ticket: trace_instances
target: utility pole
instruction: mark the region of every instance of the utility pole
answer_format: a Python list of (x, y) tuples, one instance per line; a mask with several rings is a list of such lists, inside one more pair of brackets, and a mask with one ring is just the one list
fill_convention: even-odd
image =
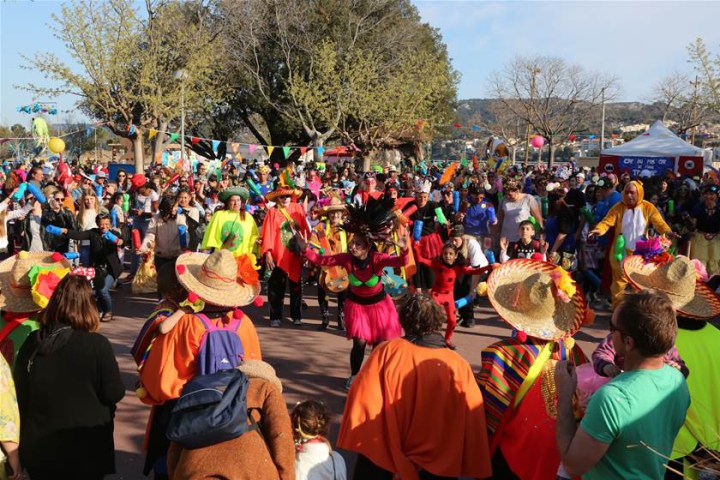
[(690, 83), (694, 86), (694, 90), (692, 110), (691, 124), (692, 124), (691, 144), (694, 146), (695, 145), (696, 125), (696, 112), (698, 93), (699, 79), (697, 75), (696, 76), (695, 81)]
[(601, 154), (604, 147), (605, 123), (605, 95), (606, 87), (603, 87), (601, 91), (601, 103), (602, 107), (601, 120), (601, 125), (600, 146), (599, 150)]

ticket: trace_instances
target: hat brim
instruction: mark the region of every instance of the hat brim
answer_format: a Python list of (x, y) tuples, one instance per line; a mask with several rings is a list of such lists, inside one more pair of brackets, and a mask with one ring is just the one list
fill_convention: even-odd
[(720, 298), (712, 289), (699, 279), (696, 280), (694, 295), (689, 300), (685, 297), (676, 294), (667, 288), (670, 284), (658, 285), (650, 279), (650, 275), (660, 266), (653, 262), (647, 262), (641, 255), (633, 255), (625, 259), (622, 265), (624, 273), (631, 285), (638, 290), (646, 290), (653, 289), (661, 291), (667, 294), (676, 310), (684, 317), (696, 319), (709, 319), (720, 315)]
[[(29, 313), (42, 310), (42, 307), (38, 306), (33, 299), (29, 288), (27, 296), (19, 296), (14, 294), (6, 295), (6, 293), (11, 291), (10, 286), (10, 279), (11, 271), (17, 259), (17, 255), (14, 255), (0, 262), (0, 310), (15, 313)], [(29, 259), (33, 260), (33, 265), (37, 265), (41, 267), (49, 267), (57, 263), (51, 259), (53, 252), (23, 252), (27, 254)], [(61, 262), (63, 267), (67, 268), (71, 268), (71, 264), (67, 259), (63, 258)]]
[(494, 308), (501, 318), (517, 330), (525, 332), (529, 336), (546, 340), (555, 340), (571, 336), (580, 329), (585, 320), (588, 308), (582, 291), (578, 285), (575, 294), (567, 303), (555, 297), (555, 308), (553, 314), (543, 317), (514, 310), (511, 306), (511, 301), (519, 284), (530, 276), (539, 273), (550, 273), (559, 267), (555, 264), (529, 259), (517, 259), (508, 261), (492, 272), (487, 281), (487, 295)]
[(255, 285), (242, 285), (237, 282), (230, 288), (220, 290), (203, 284), (198, 278), (204, 263), (208, 259), (208, 254), (192, 252), (181, 255), (177, 260), (177, 266), (183, 265), (185, 269), (178, 269), (184, 273), (180, 273), (176, 268), (176, 273), (179, 281), (184, 288), (189, 292), (196, 293), (200, 299), (209, 304), (224, 307), (238, 307), (248, 305), (254, 301), (260, 293), (261, 287), (259, 283)]
[(220, 193), (218, 197), (221, 202), (225, 203), (233, 196), (237, 196), (244, 200), (248, 200), (250, 196), (248, 190), (242, 187), (235, 187), (224, 190)]
[(330, 213), (335, 212), (347, 212), (347, 210), (346, 206), (342, 205), (334, 205), (323, 208), (320, 212), (320, 216), (325, 216)]
[(277, 197), (282, 196), (290, 196), (294, 199), (298, 198), (302, 195), (302, 191), (297, 189), (288, 188), (279, 188), (272, 191), (266, 194), (265, 196), (268, 201), (274, 201)]

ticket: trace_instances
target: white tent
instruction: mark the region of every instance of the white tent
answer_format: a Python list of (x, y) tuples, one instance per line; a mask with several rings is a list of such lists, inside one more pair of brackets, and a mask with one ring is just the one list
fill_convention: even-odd
[(686, 142), (672, 132), (658, 119), (645, 133), (624, 144), (608, 149), (602, 151), (601, 155), (607, 155), (623, 157), (677, 157), (684, 156), (705, 157), (705, 151)]

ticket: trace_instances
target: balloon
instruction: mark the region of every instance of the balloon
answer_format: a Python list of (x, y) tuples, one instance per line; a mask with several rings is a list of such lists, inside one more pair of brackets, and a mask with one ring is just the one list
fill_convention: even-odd
[(116, 235), (109, 231), (106, 231), (102, 236), (104, 239), (112, 243), (116, 244), (119, 242), (119, 238)]
[(576, 135), (575, 134), (571, 134), (570, 136), (569, 134), (569, 140), (572, 142), (574, 142), (576, 138)]
[(423, 225), (424, 222), (420, 220), (416, 220), (414, 224), (413, 231), (413, 239), (416, 241), (420, 241), (422, 233)]
[(26, 183), (26, 190), (31, 194), (42, 204), (46, 203), (47, 200), (41, 189), (34, 183)]
[(625, 256), (625, 248), (626, 244), (625, 239), (622, 233), (620, 233), (617, 238), (614, 250), (615, 258), (619, 263), (623, 260)]
[(545, 143), (545, 141), (544, 137), (537, 135), (536, 135), (532, 138), (531, 143), (534, 148), (542, 148)]
[(52, 137), (54, 138), (51, 138), (48, 144), (48, 148), (49, 148), (51, 152), (58, 154), (62, 153), (65, 149), (65, 143), (62, 139), (57, 137)]

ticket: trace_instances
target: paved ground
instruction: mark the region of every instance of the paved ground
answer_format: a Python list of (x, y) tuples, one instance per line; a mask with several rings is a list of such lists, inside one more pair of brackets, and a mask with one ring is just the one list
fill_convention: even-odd
[[(267, 306), (260, 308), (248, 307), (244, 310), (254, 322), (259, 334), (264, 359), (274, 367), (284, 386), (284, 396), (290, 411), (297, 402), (309, 397), (325, 401), (335, 415), (332, 436), (334, 440), (344, 407), (345, 395), (343, 387), (349, 372), (349, 356), (350, 344), (342, 333), (332, 328), (324, 332), (317, 331), (320, 315), (315, 298), (315, 288), (306, 288), (305, 293), (309, 308), (305, 312), (305, 327), (293, 327), (289, 321), (279, 329), (270, 329), (267, 320)], [(115, 442), (118, 474), (108, 478), (115, 479), (142, 479), (142, 440), (150, 408), (142, 404), (135, 396), (136, 368), (129, 351), (138, 332), (156, 302), (154, 295), (136, 296), (131, 294), (129, 285), (114, 293), (115, 309), (115, 322), (102, 325), (101, 332), (112, 341), (126, 386), (126, 396), (119, 405), (115, 423)], [(477, 370), (480, 364), (480, 352), (483, 347), (510, 334), (510, 328), (499, 320), (486, 300), (476, 311), (477, 327), (470, 329), (458, 328), (452, 340), (458, 345), (457, 351)], [(608, 328), (608, 315), (597, 317), (595, 324), (578, 333), (576, 339), (587, 354), (591, 353), (596, 343), (605, 336)], [(353, 455), (342, 451), (349, 463), (353, 461)]]

